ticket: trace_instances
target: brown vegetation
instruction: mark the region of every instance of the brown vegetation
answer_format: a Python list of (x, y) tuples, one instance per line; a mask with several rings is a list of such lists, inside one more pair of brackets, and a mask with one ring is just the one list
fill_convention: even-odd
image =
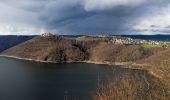
[(166, 95), (166, 90), (161, 82), (153, 76), (152, 76), (145, 71), (139, 71), (135, 72), (135, 70), (132, 74), (132, 72), (122, 73), (122, 76), (118, 78), (118, 77), (113, 75), (113, 77), (112, 78), (107, 80), (108, 81), (101, 81), (99, 82), (96, 94), (93, 96), (94, 100), (167, 100)]
[(139, 45), (133, 45), (129, 46), (125, 45), (120, 45), (110, 44), (108, 43), (109, 39), (108, 38), (84, 36), (79, 38), (74, 39), (61, 37), (62, 36), (54, 36), (44, 37), (38, 36), (26, 42), (16, 46), (3, 52), (2, 54), (6, 55), (10, 55), (23, 58), (27, 58), (32, 59), (46, 61), (60, 62), (75, 61), (82, 61), (86, 60), (102, 62), (127, 62), (131, 61), (132, 62), (137, 60), (146, 58), (152, 54), (150, 51), (145, 49)]
[(149, 65), (149, 67), (147, 69), (151, 72), (155, 74), (159, 77), (160, 77), (161, 81), (166, 85), (166, 88), (168, 88), (169, 99), (170, 97), (170, 49), (167, 49), (160, 52), (157, 52), (157, 53), (151, 56), (144, 60), (142, 60), (138, 63), (144, 63)]
[(72, 39), (67, 39), (60, 36), (42, 37), (38, 36), (40, 37), (35, 37), (35, 38), (26, 42), (14, 47), (3, 52), (2, 54), (24, 58), (35, 59), (35, 60), (50, 61), (58, 62), (73, 61), (81, 61), (87, 59), (87, 53), (85, 49), (77, 44), (76, 46), (76, 42)]
[(148, 50), (143, 48), (139, 45), (118, 45), (103, 43), (100, 44), (96, 46), (97, 47), (92, 48), (91, 53), (90, 60), (95, 61), (100, 61), (104, 62), (102, 61), (113, 62), (132, 62), (146, 58), (150, 56), (151, 54), (152, 56), (152, 52)]

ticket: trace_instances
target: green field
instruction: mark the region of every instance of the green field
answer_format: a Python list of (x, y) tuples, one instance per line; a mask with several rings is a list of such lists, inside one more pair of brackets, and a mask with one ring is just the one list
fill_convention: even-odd
[(166, 48), (166, 46), (159, 44), (161, 45), (151, 44), (142, 44), (142, 47), (147, 48)]

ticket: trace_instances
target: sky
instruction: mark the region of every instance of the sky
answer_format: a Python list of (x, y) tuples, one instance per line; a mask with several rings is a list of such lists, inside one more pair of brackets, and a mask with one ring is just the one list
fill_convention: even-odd
[(41, 34), (45, 32), (49, 32), (57, 34), (73, 35), (74, 34), (86, 34), (90, 35), (101, 34), (114, 34), (112, 35), (119, 34), (117, 35), (124, 34), (142, 34), (146, 35), (157, 34), (170, 34), (170, 0), (0, 0), (0, 35), (36, 35)]

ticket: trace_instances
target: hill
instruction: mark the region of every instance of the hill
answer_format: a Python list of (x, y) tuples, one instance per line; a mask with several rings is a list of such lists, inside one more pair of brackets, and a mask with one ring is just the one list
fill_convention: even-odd
[(73, 44), (74, 41), (71, 39), (66, 39), (62, 37), (58, 36), (54, 36), (46, 37), (37, 36), (37, 37), (11, 48), (3, 52), (2, 54), (4, 54), (12, 56), (16, 56), (16, 57), (32, 59), (44, 61), (52, 61), (61, 62), (73, 60), (74, 61), (85, 59), (85, 54), (86, 52), (75, 46)]
[(147, 49), (146, 49), (139, 45), (122, 45), (110, 44), (109, 42), (109, 38), (107, 37), (100, 37), (84, 36), (76, 38), (68, 38), (61, 36), (51, 36), (45, 37), (41, 36), (37, 36), (32, 39), (20, 44), (5, 51), (0, 54), (4, 55), (13, 56), (21, 58), (31, 59), (43, 61), (60, 62), (67, 62), (84, 61), (91, 60), (89, 61), (102, 62), (131, 62), (146, 58), (153, 54), (152, 52)]
[(0, 52), (1, 52), (7, 49), (17, 45), (23, 42), (33, 38), (35, 36), (21, 36), (10, 35), (6, 36), (0, 36)]
[(90, 60), (95, 61), (99, 61), (116, 62), (133, 62), (139, 60), (144, 59), (148, 57), (153, 54), (150, 50), (146, 49), (139, 45), (116, 45), (104, 43), (102, 43), (96, 46), (97, 47), (92, 48), (91, 53)]

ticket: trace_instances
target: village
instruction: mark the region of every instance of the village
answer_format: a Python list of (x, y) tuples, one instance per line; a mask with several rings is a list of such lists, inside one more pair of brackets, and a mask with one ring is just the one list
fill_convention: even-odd
[[(99, 35), (95, 36), (89, 36), (92, 37), (96, 37), (109, 38), (109, 39), (108, 43), (111, 44), (127, 45), (141, 45), (149, 47), (161, 47), (166, 48), (170, 47), (170, 42), (166, 41), (158, 41), (150, 40), (136, 39), (131, 38), (127, 37), (119, 36), (110, 36), (102, 35)], [(44, 33), (40, 36), (44, 37), (55, 36), (54, 34), (50, 33)]]
[(144, 45), (145, 44), (146, 45), (163, 47), (166, 48), (170, 46), (170, 42), (166, 41), (159, 41), (147, 40), (137, 39), (133, 39), (128, 37), (116, 36), (112, 36), (112, 37), (109, 42), (110, 43), (114, 44), (127, 45)]

